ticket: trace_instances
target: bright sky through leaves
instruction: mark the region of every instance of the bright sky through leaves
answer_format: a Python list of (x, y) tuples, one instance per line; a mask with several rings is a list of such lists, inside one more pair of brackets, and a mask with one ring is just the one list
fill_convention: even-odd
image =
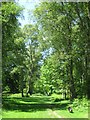
[[(33, 21), (29, 18), (30, 16), (28, 16), (28, 13), (30, 13), (32, 19), (32, 11), (35, 9), (35, 6), (39, 4), (39, 0), (18, 0), (17, 2), (19, 3), (20, 6), (23, 6), (25, 9), (23, 10), (23, 16), (24, 16), (24, 19), (21, 18), (19, 18), (19, 21), (20, 21), (21, 25), (23, 27), (25, 24), (28, 24), (28, 23), (33, 23)], [(30, 12), (29, 12), (30, 11)]]

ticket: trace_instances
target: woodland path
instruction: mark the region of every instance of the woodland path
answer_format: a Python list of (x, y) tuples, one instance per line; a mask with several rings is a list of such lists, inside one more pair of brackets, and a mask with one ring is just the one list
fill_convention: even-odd
[(53, 110), (52, 109), (48, 109), (49, 114), (53, 117), (51, 118), (62, 118), (62, 120), (65, 120)]

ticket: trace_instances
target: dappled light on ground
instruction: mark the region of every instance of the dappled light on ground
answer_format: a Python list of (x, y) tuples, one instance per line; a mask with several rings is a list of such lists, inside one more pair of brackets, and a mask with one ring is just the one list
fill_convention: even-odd
[[(68, 112), (67, 108), (70, 104), (70, 101), (68, 100), (62, 100), (58, 102), (55, 102), (54, 97), (50, 96), (39, 96), (23, 97), (24, 98), (13, 96), (12, 98), (11, 96), (7, 97), (4, 96), (3, 99), (3, 118), (23, 118), (21, 117), (26, 118), (46, 118), (46, 114), (47, 114), (47, 118), (62, 118), (60, 117), (66, 118), (68, 117), (69, 118), (71, 117), (72, 118), (76, 117), (77, 119), (77, 115), (75, 114), (78, 114), (78, 117), (81, 118), (81, 115), (84, 119), (86, 117), (87, 119), (87, 112), (83, 111), (84, 112), (78, 112), (78, 111), (74, 109), (74, 113), (73, 114)], [(62, 114), (64, 113), (65, 115)]]

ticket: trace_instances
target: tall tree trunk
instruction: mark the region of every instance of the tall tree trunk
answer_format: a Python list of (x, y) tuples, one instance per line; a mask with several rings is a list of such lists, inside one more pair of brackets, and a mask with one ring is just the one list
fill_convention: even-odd
[(87, 57), (86, 61), (87, 59), (86, 63), (87, 67), (86, 66), (87, 70), (87, 96), (89, 100), (90, 98), (90, 73), (89, 69), (90, 65), (90, 32), (89, 34), (90, 30), (90, 0), (88, 3), (88, 14), (87, 21), (88, 25), (88, 29), (87, 33), (88, 31), (87, 38)]
[(31, 81), (31, 80), (30, 78), (28, 85), (28, 89), (26, 93), (27, 98), (29, 93), (31, 96), (33, 92), (33, 85)]
[(31, 96), (33, 92), (33, 82), (32, 77), (33, 79), (33, 75), (32, 68), (29, 73), (29, 77), (30, 76), (28, 83), (29, 82), (28, 84), (29, 88), (27, 94), (28, 97), (28, 92)]
[(73, 76), (73, 61), (71, 57), (70, 62), (69, 70), (70, 74), (70, 75), (69, 79), (70, 77), (70, 100), (73, 100), (76, 96), (75, 88)]
[[(76, 9), (75, 10), (79, 18), (80, 22), (80, 27), (82, 32), (83, 32), (85, 39), (84, 37), (85, 41), (84, 40), (85, 44), (85, 62), (84, 60), (85, 65), (84, 78), (84, 84), (85, 82), (84, 87), (85, 91), (84, 89), (84, 94), (87, 95), (88, 99), (90, 99), (90, 90), (89, 75), (89, 63), (90, 59), (89, 61), (90, 55), (89, 57), (90, 52), (89, 54), (90, 48), (89, 50), (90, 44), (89, 40), (90, 42), (90, 32), (89, 34), (90, 30), (90, 0), (87, 4), (87, 6), (86, 6), (88, 11), (86, 12), (88, 12), (86, 17), (86, 14), (83, 20), (82, 17), (79, 15), (81, 14), (79, 8), (78, 3), (76, 3)], [(84, 3), (83, 6), (85, 5)]]
[(85, 56), (85, 74), (84, 72), (85, 76), (85, 90), (86, 88), (85, 93), (87, 96), (89, 100), (90, 98), (90, 76), (89, 72), (90, 74), (89, 68), (90, 64), (89, 60), (90, 62), (89, 49), (89, 42), (88, 42), (86, 47)]
[(29, 82), (29, 90), (28, 92), (31, 96), (33, 92), (33, 85), (30, 79)]
[(22, 97), (24, 97), (23, 88), (22, 89), (21, 93)]
[[(30, 75), (29, 84), (29, 88), (27, 95), (28, 97), (28, 93), (31, 95), (32, 95), (33, 91), (33, 81), (32, 80), (34, 71), (34, 67), (33, 63), (34, 65), (33, 60), (33, 56), (32, 43), (28, 45), (30, 45), (30, 66), (29, 77)], [(32, 42), (32, 41), (31, 40), (31, 42)]]
[(67, 49), (69, 57), (69, 62), (68, 60), (69, 64), (68, 68), (69, 70), (69, 78), (70, 92), (70, 100), (72, 100), (76, 97), (76, 93), (74, 80), (73, 75), (73, 59), (72, 54), (73, 48), (72, 47), (72, 43), (71, 38), (72, 40), (71, 35), (72, 32), (71, 21), (68, 25), (69, 36), (67, 37), (69, 37), (68, 40), (68, 45), (67, 43), (68, 48)]
[(23, 88), (23, 79), (21, 82), (21, 96), (24, 97)]

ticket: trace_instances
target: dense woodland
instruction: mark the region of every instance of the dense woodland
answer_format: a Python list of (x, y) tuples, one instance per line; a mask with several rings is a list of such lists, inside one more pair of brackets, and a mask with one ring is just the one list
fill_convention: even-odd
[(89, 78), (90, 74), (89, 69), (90, 65), (89, 61), (90, 61), (90, 33), (90, 2), (83, 2), (77, 3), (69, 2), (43, 2), (39, 4), (36, 8), (33, 13), (33, 18), (34, 24), (29, 24), (29, 23), (22, 28), (19, 22), (18, 17), (23, 17), (22, 13), (24, 8), (20, 7), (18, 3), (12, 2), (2, 2), (2, 7), (0, 8), (2, 11), (2, 68), (2, 85), (3, 83), (2, 90), (4, 94), (4, 92), (15, 93), (21, 93), (22, 97), (31, 95), (35, 93), (38, 93), (49, 96), (54, 93), (63, 94), (64, 99), (69, 98), (71, 101), (75, 98), (82, 98), (84, 97), (89, 99), (90, 97), (89, 90), (90, 92), (90, 85)]

